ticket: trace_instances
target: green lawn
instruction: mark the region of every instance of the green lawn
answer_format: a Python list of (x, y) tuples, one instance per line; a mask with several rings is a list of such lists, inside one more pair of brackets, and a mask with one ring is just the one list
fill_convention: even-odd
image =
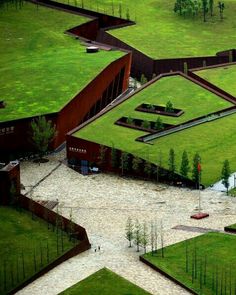
[[(235, 294), (236, 290), (235, 278), (236, 274), (236, 270), (235, 266), (236, 260), (236, 236), (219, 233), (209, 233), (195, 238), (172, 245), (164, 249), (164, 258), (161, 257), (160, 253), (155, 253), (154, 256), (150, 253), (143, 255), (147, 260), (188, 287), (201, 294), (207, 295), (218, 294)], [(230, 284), (231, 286), (231, 293), (230, 290)]]
[[(135, 107), (142, 103), (147, 103), (164, 104), (170, 99), (176, 108), (184, 109), (185, 114), (177, 118), (173, 118), (165, 116), (161, 116), (164, 123), (170, 123), (174, 124), (183, 122), (192, 118), (224, 108), (229, 107), (231, 104), (183, 78), (179, 76), (163, 78), (158, 82), (140, 92), (128, 100), (119, 105), (108, 113), (77, 132), (73, 136), (109, 146), (113, 145), (117, 148), (133, 154), (150, 161), (154, 163), (159, 163), (160, 151), (162, 155), (162, 166), (168, 169), (168, 156), (170, 148), (174, 148), (176, 155), (176, 167), (178, 172), (180, 165), (181, 157), (184, 150), (188, 151), (190, 163), (195, 152), (200, 152), (202, 160), (202, 184), (209, 185), (218, 180), (220, 176), (223, 161), (228, 157), (232, 171), (236, 170), (236, 155), (232, 151), (232, 147), (236, 141), (236, 134), (234, 130), (236, 115), (232, 115), (212, 122), (207, 123), (179, 132), (163, 137), (152, 142), (153, 145), (146, 144), (135, 141), (137, 137), (146, 134), (145, 132), (115, 125), (116, 120), (123, 116), (145, 119), (156, 120), (157, 115), (153, 114), (147, 114), (135, 111)], [(222, 152), (222, 144), (224, 147), (224, 152)]]
[(6, 101), (6, 108), (0, 110), (0, 122), (56, 112), (60, 110), (111, 62), (121, 57), (124, 53), (116, 51), (109, 52), (101, 51), (96, 54), (86, 54), (84, 46), (80, 45), (79, 41), (72, 37), (64, 34), (66, 30), (87, 21), (87, 18), (40, 6), (38, 7), (25, 1), (22, 10), (16, 10), (14, 5), (9, 5), (8, 9), (0, 9), (0, 60), (1, 64), (0, 73), (0, 78), (1, 100)]
[(236, 78), (236, 65), (233, 65), (229, 66), (221, 67), (197, 71), (194, 73), (196, 74), (220, 88), (227, 92), (236, 97), (236, 82), (235, 84)]
[(54, 232), (51, 227), (48, 229), (47, 223), (41, 219), (37, 218), (33, 220), (31, 214), (23, 210), (19, 212), (15, 209), (10, 207), (4, 207), (0, 206), (0, 223), (1, 227), (0, 234), (0, 294), (4, 294), (13, 287), (15, 287), (41, 269), (70, 249), (76, 245), (72, 241), (71, 243), (64, 232), (62, 236), (60, 231), (58, 231), (58, 244), (57, 240), (56, 228)]
[(79, 294), (83, 295), (87, 294), (88, 295), (96, 295), (100, 294), (105, 295), (146, 295), (151, 294), (137, 286), (106, 268), (103, 268), (80, 282), (61, 293), (61, 295), (79, 295)]
[[(215, 55), (216, 52), (236, 47), (236, 36), (235, 32), (236, 26), (236, 21), (235, 17), (236, 9), (236, 0), (225, 0), (224, 20), (220, 21), (219, 12), (217, 6), (218, 2), (214, 1), (214, 18), (207, 17), (207, 22), (204, 23), (201, 16), (194, 19), (189, 17), (183, 18), (173, 12), (175, 0), (165, 1), (160, 0), (154, 1), (150, 0), (136, 1), (134, 6), (132, 1), (124, 0), (84, 0), (85, 8), (96, 10), (112, 14), (112, 1), (114, 4), (114, 11), (116, 16), (119, 16), (119, 3), (122, 3), (122, 17), (126, 18), (126, 12), (128, 8), (131, 20), (135, 20), (138, 25), (110, 31), (109, 33), (141, 51), (153, 58), (159, 59), (170, 58), (204, 56)], [(81, 5), (80, 1), (75, 2), (72, 0), (58, 0), (62, 2)]]

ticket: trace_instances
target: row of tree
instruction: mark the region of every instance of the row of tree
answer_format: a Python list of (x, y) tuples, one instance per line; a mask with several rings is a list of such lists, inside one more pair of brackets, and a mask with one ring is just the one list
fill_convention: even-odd
[(207, 293), (211, 290), (211, 294), (219, 294), (223, 295), (232, 294), (236, 294), (236, 284), (234, 272), (233, 265), (223, 265), (212, 259), (212, 257), (209, 257), (209, 252), (208, 254), (204, 253), (204, 250), (201, 245), (199, 246), (195, 239), (193, 240), (186, 240), (185, 243), (185, 267), (184, 265), (185, 273), (191, 277), (191, 281), (193, 285), (197, 286), (201, 294), (205, 294), (202, 290), (208, 290)]
[[(175, 4), (174, 5), (174, 12), (177, 13), (182, 16), (187, 17), (185, 16), (190, 16), (194, 17), (200, 14), (202, 14), (203, 17), (203, 21), (206, 22), (206, 18), (207, 14), (210, 14), (211, 18), (213, 16), (214, 8), (214, 0), (176, 0)], [(218, 7), (221, 20), (223, 19), (223, 14), (225, 7), (225, 6), (224, 2), (220, 1), (219, 0), (217, 8)]]
[(149, 227), (145, 221), (142, 225), (136, 218), (135, 222), (129, 217), (127, 220), (126, 224), (125, 233), (125, 237), (129, 242), (129, 247), (132, 247), (133, 243), (135, 245), (138, 253), (140, 251), (140, 247), (144, 249), (144, 253), (146, 253), (147, 247), (149, 246), (151, 247), (152, 255), (156, 254), (158, 250), (158, 245), (160, 246), (159, 249), (160, 247), (161, 256), (164, 257), (164, 233), (162, 220), (158, 226), (157, 221), (153, 222), (152, 220)]

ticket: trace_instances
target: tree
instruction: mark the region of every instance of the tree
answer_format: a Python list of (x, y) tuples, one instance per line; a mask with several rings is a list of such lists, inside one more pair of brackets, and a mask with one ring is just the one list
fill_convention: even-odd
[(121, 19), (122, 17), (122, 7), (120, 2), (118, 10), (119, 16)]
[(172, 112), (170, 113), (174, 112), (174, 110), (173, 105), (171, 101), (168, 101), (166, 104), (165, 108), (165, 112)]
[(188, 63), (186, 62), (184, 62), (184, 74), (187, 75), (188, 75)]
[(199, 154), (197, 152), (194, 156), (193, 161), (192, 176), (192, 180), (196, 183), (196, 187), (198, 186), (200, 175), (199, 165), (201, 162), (201, 158)]
[(175, 163), (175, 153), (173, 148), (172, 147), (169, 151), (169, 158), (168, 162), (169, 170), (171, 178), (173, 178), (173, 176), (175, 172), (176, 168)]
[(130, 18), (129, 7), (128, 9), (127, 7), (126, 14), (126, 18), (129, 22)]
[(141, 168), (142, 160), (138, 157), (134, 157), (132, 161), (132, 168), (135, 172), (139, 172)]
[(126, 120), (126, 123), (132, 125), (134, 124), (134, 119), (133, 118), (129, 116)]
[(148, 233), (147, 226), (146, 222), (145, 222), (142, 227), (141, 236), (141, 241), (140, 243), (141, 245), (144, 249), (144, 253), (146, 253), (146, 249), (148, 244)]
[(150, 162), (146, 161), (145, 160), (144, 169), (144, 173), (148, 176), (146, 177), (150, 178), (152, 171), (152, 164)]
[(141, 127), (146, 128), (144, 129), (149, 129), (151, 127), (151, 123), (147, 120), (143, 120), (145, 121), (142, 121)]
[(213, 16), (213, 10), (214, 4), (214, 0), (209, 0), (209, 3), (210, 15)]
[(223, 164), (222, 170), (221, 173), (222, 183), (225, 187), (227, 191), (227, 196), (228, 194), (229, 182), (229, 178), (231, 173), (229, 163), (230, 162), (226, 159)]
[(112, 14), (114, 17), (114, 1), (112, 0), (112, 4), (110, 5), (112, 5), (111, 10), (112, 10)]
[(202, 4), (203, 18), (204, 22), (206, 22), (206, 15), (208, 11), (208, 4), (207, 0), (202, 0)]
[(120, 168), (122, 169), (122, 174), (123, 176), (125, 170), (126, 172), (129, 168), (129, 154), (125, 152), (122, 152), (121, 155), (121, 164)]
[(164, 128), (162, 120), (158, 115), (158, 117), (155, 123), (154, 127), (156, 130), (160, 130)]
[(116, 168), (120, 166), (119, 165), (118, 153), (117, 149), (114, 148), (114, 146), (112, 146), (111, 151), (111, 166), (112, 168)]
[(129, 247), (133, 246), (132, 245), (132, 241), (134, 237), (134, 231), (133, 233), (134, 227), (131, 217), (130, 219), (130, 216), (127, 220), (125, 231), (126, 231), (126, 238), (129, 242)]
[(55, 125), (52, 124), (52, 121), (48, 120), (48, 122), (44, 116), (32, 120), (31, 124), (32, 134), (32, 140), (36, 148), (39, 153), (39, 158), (40, 162), (43, 156), (48, 150), (50, 142), (55, 138), (57, 134)]
[(147, 79), (145, 75), (143, 74), (142, 73), (140, 80), (140, 82), (142, 85), (147, 83)]
[(186, 151), (184, 151), (182, 155), (182, 159), (181, 163), (180, 172), (182, 176), (187, 177), (190, 169), (189, 164), (188, 155)]
[(223, 18), (223, 12), (225, 8), (224, 2), (219, 1), (218, 4), (219, 11), (220, 13), (220, 17), (222, 21)]
[(102, 145), (100, 145), (99, 154), (99, 158), (98, 156), (99, 161), (98, 164), (102, 166), (104, 166), (104, 165), (106, 162), (106, 157), (107, 147), (106, 147)]
[(137, 247), (137, 252), (139, 252), (139, 249), (141, 241), (141, 226), (138, 220), (137, 219), (135, 223), (134, 234), (134, 241)]

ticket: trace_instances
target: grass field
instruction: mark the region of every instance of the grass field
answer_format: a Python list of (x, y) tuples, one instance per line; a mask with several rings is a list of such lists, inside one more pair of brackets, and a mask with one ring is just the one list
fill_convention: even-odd
[[(173, 118), (165, 116), (161, 116), (164, 123), (177, 124), (198, 116), (224, 108), (229, 107), (230, 103), (218, 97), (183, 78), (177, 76), (165, 78), (145, 89), (115, 108), (105, 115), (78, 131), (74, 136), (109, 146), (113, 145), (117, 148), (128, 152), (150, 161), (158, 165), (161, 153), (162, 166), (168, 169), (168, 156), (170, 148), (174, 148), (176, 155), (176, 167), (178, 172), (180, 167), (181, 157), (184, 150), (188, 152), (190, 163), (195, 152), (199, 152), (202, 159), (202, 183), (206, 185), (210, 185), (219, 179), (223, 162), (226, 158), (229, 160), (232, 171), (236, 168), (236, 155), (232, 151), (232, 147), (236, 141), (236, 136), (234, 129), (236, 115), (232, 115), (218, 120), (207, 123), (166, 136), (153, 141), (153, 145), (146, 144), (135, 141), (136, 138), (145, 134), (145, 132), (119, 126), (113, 124), (121, 117), (124, 116), (151, 120), (155, 121), (158, 115), (138, 112), (133, 109), (142, 103), (152, 103), (165, 105), (166, 101), (171, 100), (176, 108), (184, 109), (185, 113), (178, 118)], [(224, 147), (224, 152), (222, 152), (222, 144)]]
[(236, 236), (219, 233), (209, 233), (204, 235), (166, 247), (164, 250), (164, 258), (162, 258), (160, 254), (154, 254), (154, 256), (150, 253), (144, 255), (144, 258), (162, 270), (199, 294), (209, 295), (216, 294), (222, 294), (226, 295), (231, 294), (235, 294), (236, 290), (235, 278), (236, 274), (236, 270), (235, 266), (236, 260)]
[(85, 54), (85, 47), (80, 45), (79, 41), (63, 33), (67, 30), (88, 20), (82, 17), (56, 10), (39, 6), (24, 2), (23, 8), (17, 11), (13, 5), (0, 10), (0, 60), (1, 64), (0, 73), (0, 83), (1, 95), (0, 100), (6, 101), (6, 108), (0, 110), (0, 122), (56, 112), (61, 109), (110, 63), (123, 55), (123, 53), (117, 51), (107, 52), (101, 51), (94, 55)]
[(235, 84), (236, 78), (236, 65), (233, 65), (229, 66), (221, 67), (197, 71), (194, 73), (196, 74), (220, 88), (227, 92), (236, 97), (236, 82)]
[[(110, 31), (111, 34), (148, 55), (153, 58), (159, 59), (215, 55), (219, 51), (235, 48), (236, 44), (236, 33), (235, 35), (236, 23), (235, 15), (236, 11), (236, 0), (225, 0), (224, 21), (220, 20), (218, 7), (217, 9), (218, 2), (214, 1), (214, 18), (207, 17), (207, 22), (204, 23), (201, 16), (194, 18), (187, 17), (183, 18), (173, 12), (175, 0), (165, 1), (160, 0), (154, 1), (150, 0), (136, 1), (134, 6), (133, 1), (123, 0), (83, 0), (85, 7), (91, 9), (112, 14), (112, 1), (114, 4), (114, 14), (119, 17), (119, 5), (121, 2), (122, 13), (122, 17), (126, 19), (126, 12), (129, 8), (130, 19), (136, 21), (137, 25), (120, 29)], [(81, 1), (67, 0), (58, 0), (67, 3), (81, 5)]]
[[(59, 248), (57, 253), (57, 237), (56, 230), (49, 229), (46, 222), (38, 218), (32, 220), (31, 214), (23, 210), (20, 212), (10, 207), (4, 207), (0, 206), (0, 222), (1, 226), (0, 237), (0, 294), (5, 294), (13, 287), (15, 287), (41, 269), (70, 249), (76, 245), (74, 243), (69, 241), (68, 237), (64, 234), (58, 234), (59, 242)], [(63, 237), (63, 248), (61, 242), (61, 237)]]
[(92, 295), (96, 295), (100, 294), (105, 295), (146, 295), (150, 294), (132, 283), (116, 274), (108, 269), (103, 268), (87, 278), (77, 284), (73, 286), (61, 293), (61, 295), (82, 295), (87, 294)]

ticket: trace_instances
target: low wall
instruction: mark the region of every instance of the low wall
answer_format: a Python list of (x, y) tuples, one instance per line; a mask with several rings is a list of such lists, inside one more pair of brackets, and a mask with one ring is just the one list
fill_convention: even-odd
[[(100, 168), (102, 172), (110, 172), (122, 175), (122, 171), (120, 163), (120, 160), (119, 161), (119, 167), (112, 167), (112, 158), (111, 154), (112, 152), (112, 148), (108, 146), (104, 146), (106, 150), (104, 158), (103, 163), (100, 163), (100, 145), (96, 143), (79, 138), (73, 136), (73, 133), (67, 135), (67, 159), (74, 162), (78, 161), (85, 160), (92, 163)], [(196, 185), (191, 179), (184, 178), (180, 175), (175, 173), (170, 181), (168, 170), (161, 167), (158, 168), (159, 174), (156, 173), (157, 169), (157, 165), (151, 163), (152, 167), (152, 172), (149, 177), (144, 171), (144, 167), (140, 167), (140, 171), (138, 173), (131, 168), (126, 171), (124, 171), (123, 175), (132, 177), (136, 177), (149, 180), (160, 181), (174, 184), (179, 185), (183, 184), (194, 189)], [(120, 159), (122, 151), (116, 149), (118, 159)], [(134, 156), (132, 154), (128, 154), (131, 158), (129, 162), (131, 167), (132, 160)], [(144, 159), (140, 158), (141, 160), (146, 161)]]
[(36, 0), (32, 2), (35, 2), (43, 5), (47, 5), (58, 9), (62, 9), (72, 13), (78, 13), (90, 17), (98, 19), (84, 24), (69, 30), (80, 37), (110, 45), (110, 46), (132, 51), (133, 55), (131, 71), (133, 77), (140, 78), (143, 73), (149, 80), (152, 79), (154, 72), (157, 76), (162, 73), (166, 73), (172, 71), (184, 71), (184, 63), (187, 63), (189, 69), (203, 66), (205, 62), (207, 66), (225, 63), (229, 62), (229, 55), (231, 50), (233, 61), (236, 61), (236, 50), (234, 49), (219, 52), (213, 56), (192, 57), (186, 58), (154, 59), (108, 33), (110, 30), (132, 25), (135, 25), (135, 22), (93, 11), (86, 9), (76, 7), (69, 5), (51, 1), (49, 0)]
[(186, 290), (192, 294), (198, 295), (198, 293), (186, 286), (181, 282), (175, 278), (165, 272), (158, 267), (154, 265), (145, 259), (144, 257), (140, 256), (139, 259), (148, 266), (150, 267), (161, 274), (165, 276), (165, 277), (169, 279), (176, 284), (179, 285)]
[[(61, 220), (62, 220), (63, 226), (64, 231), (69, 231), (72, 227), (74, 232), (73, 237), (79, 240), (81, 242), (76, 245), (71, 249), (38, 272), (8, 293), (9, 294), (15, 294), (15, 293), (34, 281), (36, 279), (40, 277), (52, 269), (68, 259), (81, 253), (91, 248), (87, 235), (86, 230), (82, 227), (78, 225), (64, 217), (59, 215)], [(51, 210), (46, 208), (42, 205), (34, 201), (23, 195), (18, 196), (18, 204), (23, 208), (28, 211), (33, 212), (37, 216), (45, 220), (45, 216), (46, 214), (48, 219), (46, 221), (56, 226), (56, 224), (58, 217), (57, 213)], [(73, 227), (70, 226), (71, 222), (73, 225)], [(32, 202), (33, 206), (29, 204)]]

